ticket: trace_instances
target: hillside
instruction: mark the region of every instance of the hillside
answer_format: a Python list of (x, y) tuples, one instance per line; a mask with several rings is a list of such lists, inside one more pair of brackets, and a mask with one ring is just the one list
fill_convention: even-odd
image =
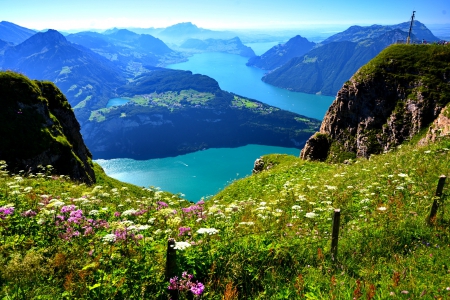
[[(321, 44), (327, 44), (333, 42), (349, 41), (354, 42), (358, 42), (365, 39), (370, 38), (376, 38), (385, 34), (390, 31), (398, 29), (408, 34), (410, 26), (410, 22), (404, 22), (399, 24), (393, 25), (389, 25), (353, 26), (342, 32), (336, 34), (324, 40)], [(412, 41), (420, 44), (423, 39), (429, 42), (435, 42), (439, 40), (424, 24), (417, 20), (415, 20), (413, 24), (412, 31), (413, 36)]]
[[(294, 91), (314, 94), (319, 93), (325, 95), (335, 96), (340, 87), (361, 67), (385, 48), (400, 41), (406, 41), (409, 29), (409, 22), (393, 25), (352, 26), (346, 30), (329, 37), (303, 56), (296, 56), (277, 69), (270, 72), (262, 78), (263, 81), (278, 87)], [(421, 43), (422, 39), (431, 42), (440, 40), (423, 24), (415, 20), (411, 38), (414, 43)], [(266, 63), (275, 63), (278, 59), (275, 55), (273, 59), (268, 58)], [(267, 53), (274, 50), (270, 49)]]
[(252, 66), (266, 70), (272, 70), (281, 66), (288, 62), (291, 59), (295, 57), (299, 57), (303, 55), (312, 49), (316, 44), (307, 40), (307, 39), (297, 35), (289, 40), (288, 42), (273, 47), (263, 54), (263, 55), (250, 58), (246, 65)]
[(122, 68), (127, 73), (132, 75), (141, 73), (146, 65), (155, 66), (178, 62), (184, 60), (184, 56), (169, 48), (163, 41), (148, 34), (137, 34), (131, 31), (124, 29), (115, 29), (103, 33), (89, 32), (81, 32), (68, 35), (67, 40), (73, 43), (81, 45), (108, 59)]
[[(370, 160), (358, 160), (351, 165), (308, 162), (292, 156), (272, 155), (262, 158), (262, 163), (270, 169), (234, 183), (210, 200), (194, 204), (156, 190), (140, 188), (110, 179), (96, 166), (97, 187), (88, 187), (63, 178), (52, 179), (43, 174), (32, 176), (10, 176), (2, 169), (0, 180), (0, 213), (2, 236), (0, 251), (0, 297), (111, 299), (167, 299), (171, 290), (180, 294), (180, 299), (191, 299), (193, 290), (205, 299), (292, 299), (300, 298), (321, 299), (355, 299), (421, 298), (448, 298), (450, 285), (448, 260), (450, 237), (448, 228), (450, 191), (446, 183), (437, 217), (430, 227), (426, 222), (440, 174), (449, 176), (450, 140), (446, 139), (422, 148), (408, 145), (384, 155), (373, 156)], [(332, 261), (330, 249), (332, 222), (332, 211), (340, 207), (341, 215), (337, 261)], [(175, 238), (176, 251), (168, 249), (168, 238)], [(173, 259), (166, 270), (167, 253)]]
[(444, 107), (450, 103), (450, 87), (449, 83), (450, 73), (450, 47), (442, 45), (392, 45), (383, 51), (367, 64), (360, 69), (350, 80), (346, 82), (338, 93), (336, 98), (326, 113), (321, 126), (320, 132), (311, 137), (302, 152), (303, 158), (337, 161), (347, 158), (356, 157), (365, 157), (387, 151), (413, 138), (432, 123), (437, 118)]
[(233, 147), (255, 144), (289, 147), (302, 147), (307, 139), (318, 127), (319, 121), (267, 105), (255, 100), (250, 99), (221, 90), (217, 82), (209, 77), (185, 71), (160, 69), (138, 77), (134, 83), (118, 88), (117, 94), (130, 101), (126, 104), (92, 111), (88, 122), (84, 124), (82, 131), (85, 141), (95, 158), (110, 158), (125, 157), (137, 159), (144, 159), (174, 156), (210, 148)]
[(348, 80), (360, 67), (368, 62), (387, 46), (393, 44), (398, 40), (402, 40), (406, 39), (407, 34), (399, 30), (394, 30), (386, 33), (373, 39), (365, 39), (358, 42), (345, 41), (328, 43), (313, 49), (302, 56), (294, 58), (279, 68), (265, 75), (262, 79), (264, 82), (293, 91), (334, 96), (340, 88), (344, 82)]
[(40, 172), (42, 167), (53, 166), (53, 174), (66, 175), (75, 180), (91, 184), (95, 182), (95, 175), (93, 170), (91, 154), (85, 145), (80, 133), (80, 126), (66, 98), (53, 83), (46, 81), (32, 81), (22, 75), (11, 72), (0, 72), (0, 88), (2, 92), (2, 110), (0, 110), (0, 159), (6, 163), (10, 172), (25, 174)]
[(0, 24), (0, 40), (1, 40), (12, 43), (13, 44), (19, 44), (21, 43), (36, 33), (36, 31), (20, 26), (10, 22), (5, 21), (1, 21)]
[(64, 36), (55, 30), (48, 30), (47, 32), (37, 33), (22, 43), (13, 47), (8, 48), (4, 53), (2, 69), (20, 72), (33, 79), (53, 81), (66, 96), (73, 107), (77, 106), (83, 106), (95, 108), (103, 107), (111, 96), (114, 88), (125, 83), (125, 79), (119, 68), (110, 61), (86, 48), (68, 42)]

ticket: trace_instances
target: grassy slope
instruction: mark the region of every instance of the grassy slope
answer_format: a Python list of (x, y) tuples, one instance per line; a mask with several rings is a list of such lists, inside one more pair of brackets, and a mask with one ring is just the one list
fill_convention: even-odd
[[(10, 204), (15, 205), (15, 213), (0, 220), (0, 265), (0, 296), (12, 298), (26, 294), (30, 297), (59, 298), (167, 298), (164, 272), (167, 237), (173, 237), (178, 241), (194, 242), (193, 246), (178, 252), (178, 275), (186, 271), (205, 284), (204, 299), (291, 299), (302, 296), (308, 299), (347, 299), (352, 298), (385, 299), (392, 293), (399, 297), (416, 298), (425, 293), (429, 296), (448, 297), (450, 284), (448, 212), (448, 183), (444, 190), (443, 202), (434, 227), (425, 223), (440, 174), (450, 175), (450, 138), (440, 142), (423, 148), (406, 145), (390, 153), (373, 157), (369, 160), (359, 160), (351, 165), (335, 165), (303, 161), (293, 156), (269, 155), (263, 159), (274, 166), (269, 170), (235, 182), (204, 204), (195, 206), (174, 196), (117, 182), (104, 175), (98, 167), (96, 172), (101, 188), (77, 184), (62, 178), (50, 178), (40, 174), (33, 178), (6, 175), (0, 178), (0, 207)], [(60, 206), (51, 204), (50, 198), (76, 205), (86, 217), (80, 224), (71, 224), (67, 220), (57, 225), (53, 214), (62, 215)], [(330, 253), (331, 210), (341, 208), (341, 228), (337, 264), (332, 264)], [(145, 238), (137, 240), (137, 232), (111, 244), (102, 239), (106, 234), (119, 231), (130, 225), (126, 220), (150, 227), (139, 232)], [(88, 217), (98, 223), (103, 219), (109, 227), (96, 226), (91, 234), (85, 234)], [(207, 236), (197, 233), (198, 228), (217, 228), (218, 234)], [(30, 209), (39, 213), (35, 218), (22, 217), (21, 213)], [(179, 227), (190, 227), (189, 234), (179, 235)], [(125, 216), (130, 208), (142, 212)], [(80, 236), (71, 235), (70, 230), (79, 230)], [(116, 211), (123, 215), (114, 216)]]

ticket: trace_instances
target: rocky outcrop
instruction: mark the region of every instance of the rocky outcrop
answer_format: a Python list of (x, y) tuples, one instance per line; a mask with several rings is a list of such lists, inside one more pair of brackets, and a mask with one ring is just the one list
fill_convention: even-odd
[(434, 142), (440, 138), (447, 136), (450, 136), (450, 105), (447, 105), (441, 112), (431, 125), (426, 135), (423, 139), (421, 139), (419, 143), (422, 144), (426, 144), (430, 142)]
[(54, 84), (50, 82), (31, 81), (23, 75), (7, 71), (9, 72), (0, 72), (0, 85), (2, 110), (0, 110), (0, 160), (6, 161), (9, 171), (14, 172), (22, 170), (26, 172), (38, 172), (40, 166), (52, 165), (55, 174), (67, 175), (76, 180), (91, 184), (95, 182), (95, 176), (90, 152), (85, 145), (80, 132), (80, 126), (66, 98)]
[(448, 65), (450, 58), (450, 47), (435, 45), (395, 45), (389, 47), (363, 67), (342, 87), (326, 114), (321, 125), (320, 134), (316, 134), (309, 139), (301, 153), (303, 159), (338, 161), (356, 157), (365, 157), (388, 150), (410, 139), (437, 119), (441, 111), (450, 100), (450, 72)]

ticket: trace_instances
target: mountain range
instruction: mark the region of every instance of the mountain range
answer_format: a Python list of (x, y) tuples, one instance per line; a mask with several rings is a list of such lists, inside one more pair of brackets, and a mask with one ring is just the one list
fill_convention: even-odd
[(103, 107), (111, 96), (115, 87), (125, 84), (125, 79), (119, 67), (109, 60), (80, 45), (71, 43), (61, 34), (53, 29), (46, 32), (39, 32), (20, 44), (6, 49), (2, 68), (20, 72), (33, 79), (53, 81), (64, 93), (73, 107), (80, 106), (90, 108)]
[[(279, 57), (273, 54), (280, 47), (276, 46), (265, 53), (260, 58), (256, 57), (249, 60), (248, 64), (263, 68), (272, 65), (271, 71), (262, 78), (263, 81), (278, 87), (294, 91), (301, 92), (334, 96), (340, 88), (357, 70), (389, 45), (406, 40), (409, 29), (409, 22), (390, 26), (374, 25), (365, 27), (359, 26), (353, 26), (342, 32), (328, 38), (303, 55), (295, 57), (279, 67)], [(416, 43), (426, 40), (430, 42), (439, 40), (420, 21), (415, 21), (412, 32), (412, 40)], [(258, 59), (264, 61), (260, 65), (252, 63)], [(295, 50), (291, 49), (285, 56), (291, 56)]]

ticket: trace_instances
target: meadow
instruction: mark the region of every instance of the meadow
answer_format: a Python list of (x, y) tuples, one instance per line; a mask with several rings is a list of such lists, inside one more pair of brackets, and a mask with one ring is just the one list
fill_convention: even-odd
[[(387, 153), (350, 161), (346, 164), (333, 164), (305, 161), (293, 156), (274, 154), (262, 157), (266, 170), (235, 182), (213, 197), (194, 203), (184, 200), (182, 194), (173, 195), (152, 187), (138, 187), (109, 178), (96, 164), (97, 185), (90, 186), (72, 181), (66, 176), (53, 176), (51, 166), (43, 166), (40, 173), (30, 175), (24, 171), (14, 174), (8, 173), (4, 161), (0, 167), (0, 299), (285, 299), (445, 299), (450, 297), (450, 281), (449, 190), (447, 181), (440, 198), (434, 197), (440, 175), (450, 176), (450, 138), (446, 137), (428, 146), (405, 144)], [(337, 256), (333, 260), (331, 251), (332, 212), (340, 208), (341, 218)], [(427, 222), (433, 200), (438, 200), (439, 206), (437, 216)]]

